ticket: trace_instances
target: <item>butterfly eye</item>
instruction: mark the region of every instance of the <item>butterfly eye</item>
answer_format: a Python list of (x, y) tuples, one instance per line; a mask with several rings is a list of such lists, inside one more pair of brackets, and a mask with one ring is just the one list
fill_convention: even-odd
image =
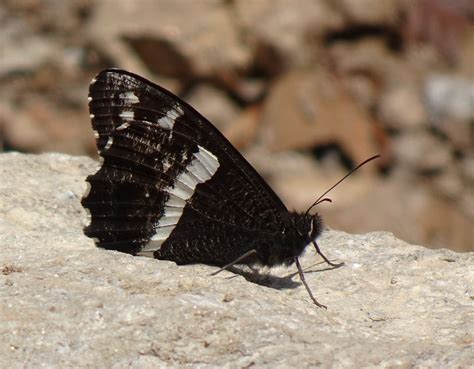
[(298, 221), (297, 221), (295, 226), (296, 232), (298, 235), (302, 237), (306, 235), (304, 223), (304, 219), (303, 218)]
[(308, 221), (307, 217), (301, 217), (296, 223), (295, 227), (296, 229), (297, 234), (301, 237), (308, 237), (308, 235), (311, 235), (312, 229), (312, 220), (308, 225)]

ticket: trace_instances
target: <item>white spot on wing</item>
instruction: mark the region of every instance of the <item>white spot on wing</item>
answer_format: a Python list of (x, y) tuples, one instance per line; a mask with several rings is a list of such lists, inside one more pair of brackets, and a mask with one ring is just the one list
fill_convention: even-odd
[(182, 213), (182, 209), (184, 206), (185, 205), (178, 207), (169, 206), (165, 206), (165, 213), (168, 215), (166, 216), (175, 217), (179, 217)]
[(171, 130), (172, 129), (174, 124), (174, 120), (173, 120), (167, 116), (164, 117), (159, 119), (158, 121), (158, 125), (162, 128), (167, 130)]
[(180, 106), (176, 105), (175, 108), (176, 109), (171, 109), (167, 112), (167, 116), (168, 116), (173, 119), (176, 119), (184, 114), (184, 112)]
[(133, 111), (125, 110), (123, 112), (119, 114), (120, 118), (122, 118), (124, 120), (133, 120), (134, 118), (134, 113)]
[(88, 98), (88, 102), (91, 102), (92, 101), (92, 97), (89, 96)]
[(167, 158), (165, 158), (162, 162), (164, 171), (166, 172), (171, 166), (171, 164)]
[(106, 145), (105, 145), (103, 150), (107, 150), (112, 146), (113, 142), (113, 137), (111, 136), (109, 137), (108, 138), (108, 139), (106, 143)]
[(158, 251), (174, 229), (178, 223), (188, 199), (192, 197), (198, 184), (203, 183), (212, 178), (219, 167), (219, 162), (216, 156), (202, 147), (198, 145), (198, 152), (193, 154), (194, 158), (188, 165), (182, 173), (178, 175), (172, 186), (166, 188), (163, 190), (169, 194), (169, 198), (165, 204), (165, 209), (164, 213), (155, 226), (156, 232), (140, 252)]
[(199, 179), (189, 173), (189, 172), (186, 171), (179, 176), (179, 181), (191, 189), (194, 189), (199, 182)]
[(95, 118), (95, 115), (93, 114), (88, 115), (90, 116), (90, 120), (91, 119)]
[(131, 103), (129, 104), (134, 104), (139, 102), (139, 100), (138, 96), (137, 96), (133, 93), (135, 92), (129, 91), (122, 93), (119, 96), (119, 97), (127, 100)]
[(209, 175), (210, 174), (208, 170), (207, 171), (205, 167), (199, 160), (195, 160), (193, 164), (193, 169), (192, 174), (197, 178), (199, 182), (204, 182)]
[(180, 208), (184, 208), (185, 204), (186, 206), (186, 201), (182, 199), (171, 194), (167, 202), (166, 203), (166, 207)]
[[(210, 175), (211, 176), (216, 172), (219, 166), (219, 163), (217, 157), (204, 148), (200, 146), (198, 146), (199, 150), (198, 152), (193, 154), (194, 156), (202, 166), (204, 166)], [(193, 168), (192, 167), (189, 171), (193, 173)], [(200, 170), (199, 169), (196, 165), (196, 171)], [(195, 163), (194, 159), (191, 163)]]
[(127, 122), (126, 122), (122, 124), (115, 129), (119, 130), (123, 130), (129, 127), (131, 125)]
[(159, 250), (161, 246), (166, 240), (168, 238), (172, 231), (175, 227), (175, 225), (169, 225), (171, 226), (157, 228), (155, 235), (151, 238), (147, 245), (145, 245), (141, 252), (147, 252)]
[(167, 130), (172, 130), (173, 127), (176, 119), (184, 114), (183, 110), (178, 106), (176, 106), (175, 109), (171, 109), (167, 112), (165, 116), (159, 119), (158, 120), (157, 122), (160, 127)]
[(170, 188), (166, 188), (165, 191), (176, 196), (177, 197), (182, 199), (183, 200), (188, 200), (192, 196), (194, 192), (194, 188), (190, 188), (183, 184), (181, 180), (181, 175), (174, 181), (174, 186)]
[(158, 227), (160, 228), (167, 227), (173, 225), (177, 225), (178, 222), (182, 214), (171, 216), (165, 212), (165, 216), (160, 220)]

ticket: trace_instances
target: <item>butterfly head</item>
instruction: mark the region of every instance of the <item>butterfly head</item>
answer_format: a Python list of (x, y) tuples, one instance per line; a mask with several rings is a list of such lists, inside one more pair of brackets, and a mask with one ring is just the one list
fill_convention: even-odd
[(283, 232), (282, 230), (283, 237), (281, 250), (278, 256), (278, 260), (275, 264), (279, 262), (289, 266), (294, 263), (296, 257), (300, 256), (308, 244), (317, 238), (321, 234), (322, 228), (322, 218), (317, 214), (311, 215), (313, 214), (290, 212), (284, 221)]

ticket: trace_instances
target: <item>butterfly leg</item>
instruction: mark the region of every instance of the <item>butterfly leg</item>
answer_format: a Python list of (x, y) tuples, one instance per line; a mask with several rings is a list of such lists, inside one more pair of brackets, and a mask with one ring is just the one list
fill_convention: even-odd
[(345, 264), (343, 263), (345, 262), (337, 263), (332, 263), (321, 251), (319, 247), (315, 241), (312, 241), (312, 242), (315, 247), (318, 254), (323, 258), (326, 263), (334, 267), (340, 267)]
[(305, 279), (303, 270), (301, 266), (297, 257), (295, 257), (295, 261), (301, 281), (305, 287), (310, 297), (315, 305), (322, 308), (327, 309), (327, 307), (326, 306), (321, 304), (316, 300), (307, 284)]
[(258, 252), (254, 249), (251, 249), (230, 263), (224, 266), (215, 272), (214, 272), (209, 275), (213, 276), (216, 275), (221, 272), (229, 268), (238, 263), (249, 256), (257, 253)]

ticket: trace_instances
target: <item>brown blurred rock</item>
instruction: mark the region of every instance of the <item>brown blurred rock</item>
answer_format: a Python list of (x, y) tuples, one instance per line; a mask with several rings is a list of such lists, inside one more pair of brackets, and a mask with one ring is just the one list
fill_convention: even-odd
[(185, 100), (212, 123), (220, 130), (225, 130), (231, 122), (236, 120), (240, 113), (238, 106), (222, 91), (208, 84), (201, 84), (192, 90), (190, 94), (185, 97)]
[(448, 137), (450, 142), (454, 148), (462, 152), (474, 147), (474, 137), (472, 133), (473, 129), (473, 125), (472, 121), (466, 120), (454, 120), (444, 119), (434, 126), (438, 130)]
[(425, 199), (425, 206), (421, 207), (417, 222), (420, 226), (421, 235), (415, 235), (436, 248), (447, 246), (453, 250), (461, 252), (472, 251), (473, 247), (474, 233), (474, 217), (464, 212), (462, 208), (445, 197), (437, 196), (430, 196)]
[(429, 180), (431, 188), (435, 188), (440, 195), (444, 196), (449, 199), (458, 200), (462, 193), (464, 184), (458, 170), (455, 165), (446, 165), (442, 172), (437, 175), (430, 178)]
[[(474, 226), (474, 186), (470, 184), (468, 184), (468, 185), (464, 187), (460, 197), (459, 203), (459, 207), (463, 213), (471, 219), (471, 222)], [(474, 239), (474, 238), (471, 238), (471, 242)], [(473, 248), (471, 245), (471, 249)]]
[[(346, 174), (346, 170), (336, 165), (320, 165), (307, 156), (287, 153), (288, 158), (272, 157), (271, 168), (267, 173), (272, 186), (291, 209), (306, 210), (313, 202)], [(355, 200), (378, 185), (373, 175), (373, 170), (366, 166), (361, 172), (342, 183), (327, 195), (333, 202), (339, 208), (343, 207), (350, 212), (350, 205)], [(359, 231), (363, 231), (365, 222), (359, 215), (358, 219), (354, 219), (354, 224)], [(327, 207), (332, 208), (332, 203), (319, 206), (317, 212), (324, 212)], [(325, 223), (332, 228), (339, 228), (337, 223)]]
[(422, 172), (441, 170), (451, 164), (451, 154), (448, 146), (442, 141), (436, 137), (425, 131), (420, 130), (418, 131), (401, 134), (393, 139), (393, 149), (396, 160), (399, 166), (409, 171)]
[(387, 86), (397, 85), (407, 82), (413, 83), (416, 79), (416, 74), (413, 68), (396, 54), (387, 47), (387, 40), (382, 37), (368, 37), (349, 41), (340, 40), (342, 41), (332, 44), (329, 48), (329, 53), (338, 70), (342, 73), (347, 74), (361, 74), (369, 76), (379, 88), (381, 92)]
[(7, 5), (12, 15), (16, 18), (20, 16), (26, 21), (26, 23), (34, 29), (51, 33), (60, 34), (66, 37), (69, 32), (74, 33), (77, 28), (81, 26), (86, 16), (95, 2), (88, 0), (76, 0), (72, 1), (52, 0), (45, 1), (37, 0), (25, 1), (7, 0), (3, 0), (2, 3)]
[(461, 76), (447, 75), (435, 75), (429, 77), (425, 84), (425, 96), (426, 104), (429, 110), (431, 121), (433, 126), (445, 134), (450, 140), (455, 148), (462, 151), (474, 147), (474, 137), (472, 137), (472, 127), (474, 119), (474, 81)]
[(222, 88), (228, 91), (244, 104), (251, 104), (262, 99), (265, 93), (268, 83), (268, 82), (265, 78), (257, 77), (258, 78), (250, 77), (241, 78), (243, 77), (235, 72), (236, 71), (227, 71), (216, 73), (216, 79)]
[(408, 84), (401, 84), (387, 89), (380, 98), (379, 105), (379, 111), (378, 118), (384, 125), (392, 129), (398, 130), (411, 129), (428, 125), (428, 115), (422, 99), (422, 95), (417, 86)]
[(460, 163), (460, 176), (462, 180), (463, 187), (460, 194), (455, 194), (459, 197), (459, 201), (465, 213), (469, 215), (474, 220), (474, 148), (465, 154)]
[(94, 151), (93, 136), (87, 123), (89, 119), (86, 109), (79, 113), (72, 110), (68, 111), (63, 109), (59, 109), (55, 106), (51, 105), (49, 101), (39, 97), (35, 99), (29, 99), (23, 103), (21, 109), (16, 109), (12, 106), (5, 104), (0, 105), (0, 121), (3, 126), (2, 130), (4, 142), (10, 147), (27, 152), (35, 152), (56, 151), (74, 154), (83, 154), (85, 151), (90, 153)]
[(473, 185), (474, 185), (474, 149), (471, 149), (471, 151), (466, 153), (465, 157), (463, 159), (462, 157), (461, 166), (461, 171), (463, 175), (467, 182)]
[(398, 20), (400, 12), (401, 2), (397, 0), (338, 0), (334, 2), (339, 9), (348, 19), (352, 23), (368, 25), (383, 25), (384, 27), (388, 25), (394, 25)]
[[(271, 183), (272, 187), (280, 194), (285, 203), (294, 208), (301, 209), (308, 206), (310, 199), (301, 187), (295, 192), (286, 194), (285, 189), (289, 187), (289, 191), (295, 188), (289, 183), (307, 184), (312, 183), (312, 179), (319, 175), (323, 179), (315, 183), (313, 189), (316, 195), (318, 189), (327, 189), (325, 178), (321, 174), (322, 169), (318, 163), (311, 154), (307, 153), (288, 150), (286, 151), (269, 151), (265, 146), (257, 146), (245, 151), (246, 157), (263, 177)], [(337, 172), (337, 167), (331, 169)]]
[(288, 74), (274, 85), (266, 101), (262, 118), (263, 124), (262, 143), (272, 150), (278, 150), (312, 148), (316, 146), (337, 143), (354, 162), (360, 162), (377, 152), (373, 134), (373, 121), (369, 114), (360, 108), (353, 97), (348, 93), (339, 79), (324, 71), (315, 69), (307, 71), (296, 71)]
[(97, 2), (88, 29), (89, 39), (95, 44), (99, 51), (105, 53), (115, 65), (143, 74), (149, 70), (169, 76), (180, 77), (195, 75), (209, 75), (220, 70), (245, 68), (250, 60), (250, 50), (241, 42), (231, 14), (223, 3), (210, 2), (163, 0), (158, 2), (153, 0), (145, 0), (138, 2), (105, 0)]
[(406, 12), (405, 16), (406, 22), (404, 33), (407, 43), (412, 44), (420, 41), (432, 44), (443, 55), (451, 62), (457, 62), (459, 58), (462, 47), (465, 32), (469, 25), (469, 17), (473, 17), (474, 11), (474, 7), (471, 0), (419, 0), (417, 1), (407, 2)]
[(365, 232), (377, 229), (387, 229), (403, 239), (416, 240), (436, 248), (445, 247), (462, 252), (473, 250), (474, 218), (463, 212), (461, 208), (455, 202), (444, 196), (436, 195), (420, 182), (416, 181), (412, 183), (405, 178), (399, 178), (395, 180), (368, 183), (357, 191), (352, 190), (350, 185), (346, 185), (339, 191), (350, 191), (352, 196), (345, 196), (350, 200), (345, 202), (339, 200), (318, 209), (324, 216), (327, 224), (332, 228), (340, 228), (347, 229), (353, 232)]
[(52, 40), (36, 35), (34, 30), (26, 23), (21, 19), (15, 18), (0, 5), (0, 21), (2, 25), (2, 30), (0, 33), (0, 77), (3, 78), (13, 73), (20, 73), (31, 72), (54, 59), (58, 52), (58, 47)]
[(296, 2), (285, 0), (263, 0), (257, 1), (245, 0), (234, 2), (235, 12), (238, 23), (242, 30), (246, 42), (253, 46), (257, 52), (257, 63), (272, 74), (277, 71), (281, 71), (284, 67), (292, 65), (302, 65), (315, 58), (314, 49), (318, 47), (314, 41), (321, 38), (329, 31), (341, 27), (343, 19), (333, 8), (322, 1), (300, 0)]
[(260, 106), (250, 106), (250, 107), (242, 111), (238, 118), (230, 123), (223, 132), (224, 134), (235, 147), (240, 150), (246, 148), (250, 145), (253, 144), (257, 136), (258, 130), (260, 123), (261, 110)]
[(431, 75), (427, 78), (424, 86), (426, 99), (433, 120), (437, 122), (443, 119), (469, 120), (474, 119), (474, 80), (469, 79), (464, 76), (452, 74), (440, 74), (436, 75)]
[(379, 96), (378, 86), (370, 76), (362, 74), (352, 74), (344, 76), (347, 88), (350, 93), (357, 101), (362, 107), (368, 111), (372, 111), (378, 102)]
[(474, 22), (471, 22), (468, 27), (465, 34), (464, 42), (462, 46), (462, 49), (459, 55), (459, 59), (458, 66), (460, 74), (466, 76), (472, 80), (474, 77), (474, 70), (473, 66), (474, 56)]

